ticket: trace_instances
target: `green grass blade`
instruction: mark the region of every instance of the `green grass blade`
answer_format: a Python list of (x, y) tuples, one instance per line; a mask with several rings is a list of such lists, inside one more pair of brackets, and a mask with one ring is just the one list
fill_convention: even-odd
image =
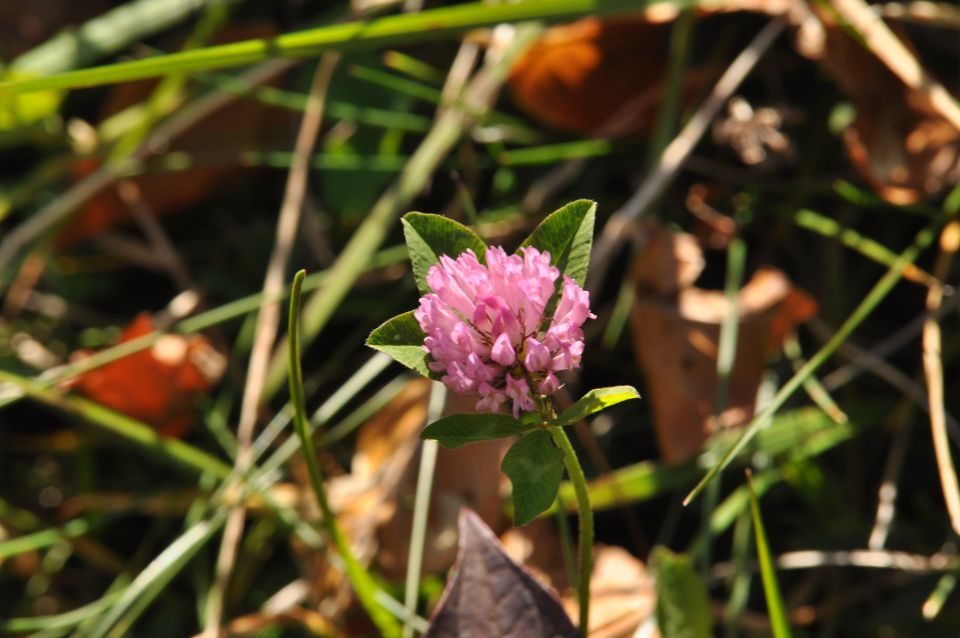
[(562, 21), (590, 14), (635, 11), (644, 7), (646, 3), (629, 0), (527, 0), (512, 4), (490, 4), (478, 2), (328, 26), (282, 35), (272, 39), (251, 40), (63, 73), (39, 78), (0, 83), (0, 97), (31, 91), (99, 86), (160, 76), (172, 73), (191, 72), (246, 65), (275, 57), (305, 58), (314, 57), (327, 50), (350, 51), (367, 50), (406, 43), (453, 37), (468, 30), (508, 22), (535, 20)]
[[(811, 210), (804, 209), (797, 212), (794, 217), (794, 222), (800, 227), (838, 241), (845, 246), (857, 252), (863, 256), (879, 264), (889, 267), (893, 267), (898, 258), (897, 254), (878, 242), (862, 235), (853, 229), (843, 226), (833, 219), (821, 215)], [(915, 266), (904, 268), (906, 276), (925, 285), (936, 285), (936, 279), (931, 275)]]
[(98, 616), (120, 596), (116, 594), (110, 594), (92, 602), (63, 613), (43, 616), (12, 618), (5, 621), (0, 621), (0, 632), (23, 632), (70, 628), (94, 616)]
[(317, 459), (317, 455), (311, 434), (305, 407), (301, 361), (300, 310), (302, 286), (306, 273), (302, 270), (295, 274), (291, 290), (288, 324), (289, 354), (289, 384), (295, 429), (299, 438), (311, 485), (322, 513), (322, 523), (332, 544), (336, 549), (344, 563), (346, 573), (361, 603), (382, 635), (388, 638), (400, 636), (400, 627), (394, 618), (377, 601), (377, 587), (372, 578), (355, 557), (337, 522), (326, 496), (323, 477)]
[(674, 553), (665, 547), (657, 546), (651, 554), (651, 562), (656, 580), (656, 615), (662, 638), (708, 638), (712, 637), (710, 602), (706, 586), (694, 567), (692, 559), (687, 555)]
[(766, 534), (764, 529), (757, 497), (753, 489), (752, 479), (748, 471), (747, 482), (750, 499), (750, 507), (755, 535), (755, 539), (765, 597), (774, 638), (790, 638), (791, 634), (789, 623), (777, 580), (774, 562), (770, 552)]
[(947, 217), (941, 216), (917, 235), (913, 243), (901, 253), (885, 274), (867, 294), (835, 334), (776, 394), (765, 409), (746, 426), (736, 441), (687, 496), (684, 500), (684, 505), (689, 504), (706, 486), (710, 481), (723, 471), (743, 448), (785, 403), (810, 375), (828, 360), (862, 322), (866, 319), (893, 288), (903, 275), (904, 268), (915, 261), (921, 252), (931, 244), (936, 237), (938, 228), (946, 221)]
[(58, 528), (42, 530), (0, 542), (0, 561), (21, 554), (49, 547), (63, 540), (72, 539), (85, 535), (90, 529), (90, 522), (84, 519), (75, 519)]

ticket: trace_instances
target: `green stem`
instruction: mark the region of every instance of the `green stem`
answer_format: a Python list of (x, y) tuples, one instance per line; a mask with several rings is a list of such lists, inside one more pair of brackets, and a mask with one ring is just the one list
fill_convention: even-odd
[(407, 13), (332, 25), (281, 35), (276, 38), (249, 40), (40, 77), (14, 81), (0, 82), (0, 96), (39, 90), (90, 87), (155, 77), (177, 72), (191, 72), (248, 65), (269, 58), (312, 58), (327, 50), (360, 51), (417, 42), (455, 37), (466, 31), (507, 22), (520, 22), (529, 20), (564, 21), (587, 15), (626, 12), (645, 6), (635, 0), (527, 0), (519, 3), (490, 4), (483, 2), (475, 2), (414, 13)]
[(325, 493), (323, 476), (317, 461), (317, 455), (306, 414), (300, 356), (301, 352), (301, 338), (299, 324), (302, 286), (306, 273), (302, 270), (295, 274), (291, 294), (288, 329), (289, 349), (289, 384), (291, 399), (294, 409), (294, 425), (300, 441), (311, 484), (322, 514), (322, 523), (330, 542), (336, 549), (344, 563), (345, 572), (355, 591), (360, 602), (366, 610), (382, 636), (395, 637), (400, 635), (400, 628), (397, 622), (376, 600), (377, 586), (370, 575), (357, 560), (339, 526)]
[(579, 518), (579, 559), (578, 574), (579, 624), (581, 633), (586, 636), (589, 630), (590, 581), (592, 570), (594, 531), (592, 510), (585, 476), (570, 441), (562, 427), (550, 427), (549, 430), (554, 441), (563, 454), (564, 463), (574, 488), (577, 502)]

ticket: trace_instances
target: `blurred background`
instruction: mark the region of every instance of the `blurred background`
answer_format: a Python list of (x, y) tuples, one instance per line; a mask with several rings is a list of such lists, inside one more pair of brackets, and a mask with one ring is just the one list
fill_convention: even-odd
[[(569, 484), (555, 514), (513, 530), (508, 483), (498, 467), (509, 441), (475, 445), (424, 461), (418, 436), (429, 415), (470, 410), (470, 403), (447, 397), (363, 345), (369, 330), (418, 301), (398, 218), (409, 210), (442, 214), (472, 227), (487, 242), (512, 250), (549, 213), (578, 198), (598, 202), (590, 291), (595, 320), (587, 323), (583, 368), (564, 380), (561, 405), (600, 385), (634, 384), (643, 396), (574, 427), (571, 434), (591, 484), (598, 539), (590, 636), (774, 636), (757, 561), (744, 469), (751, 471), (793, 636), (955, 636), (960, 628), (957, 543), (960, 501), (951, 455), (960, 440), (957, 387), (960, 346), (954, 256), (960, 244), (960, 104), (960, 6), (955, 3), (773, 0), (637, 3), (612, 0), (499, 3), (430, 1), (7, 0), (0, 8), (0, 634), (46, 636), (375, 636), (384, 632), (361, 605), (336, 553), (328, 549), (290, 418), (286, 373), (286, 294), (293, 271), (307, 269), (303, 313), (306, 402), (335, 517), (392, 618), (414, 604), (418, 634), (437, 605), (457, 551), (457, 513), (467, 505), (497, 533), (508, 554), (555, 591), (576, 619), (566, 560), (577, 523)], [(406, 587), (418, 473), (423, 463), (436, 468), (419, 578)], [(688, 507), (682, 500), (747, 427), (757, 434)]]

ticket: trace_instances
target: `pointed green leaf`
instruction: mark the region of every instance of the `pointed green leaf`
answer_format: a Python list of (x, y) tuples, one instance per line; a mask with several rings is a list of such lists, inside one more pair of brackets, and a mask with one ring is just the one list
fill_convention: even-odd
[(687, 555), (674, 553), (660, 545), (652, 551), (651, 560), (656, 578), (657, 606), (656, 612), (658, 624), (662, 638), (712, 638), (710, 603), (706, 587)]
[(755, 539), (764, 593), (767, 604), (769, 617), (774, 638), (790, 638), (791, 634), (789, 622), (777, 580), (774, 560), (771, 555), (752, 478), (748, 472), (747, 479), (751, 513), (755, 535)]
[(561, 451), (555, 446), (549, 433), (542, 428), (531, 432), (514, 444), (504, 457), (501, 467), (511, 480), (514, 509), (514, 522), (516, 526), (522, 526), (531, 521), (551, 506), (556, 497), (563, 474), (563, 461)]
[(451, 219), (438, 215), (413, 212), (404, 216), (402, 220), (403, 230), (417, 285), (422, 295), (431, 292), (425, 280), (430, 266), (438, 262), (441, 255), (448, 255), (454, 258), (470, 248), (483, 263), (486, 246), (481, 238), (470, 229)]
[(426, 377), (434, 378), (434, 374), (427, 368), (428, 356), (423, 347), (425, 335), (413, 315), (413, 310), (394, 317), (388, 320), (372, 331), (365, 344), (388, 355), (398, 362)]
[(542, 251), (549, 251), (552, 264), (580, 285), (584, 285), (588, 268), (593, 239), (593, 233), (596, 211), (596, 203), (588, 200), (579, 200), (568, 204), (550, 215), (541, 223), (521, 245), (521, 249), (530, 245)]
[(639, 393), (631, 386), (616, 386), (591, 390), (575, 403), (561, 413), (554, 423), (556, 425), (565, 426), (574, 424), (590, 415), (627, 400), (640, 398)]
[(530, 430), (535, 426), (526, 424), (507, 415), (490, 413), (482, 414), (457, 414), (442, 418), (427, 426), (420, 435), (422, 439), (435, 439), (446, 448), (455, 449), (471, 443), (496, 439), (521, 434)]

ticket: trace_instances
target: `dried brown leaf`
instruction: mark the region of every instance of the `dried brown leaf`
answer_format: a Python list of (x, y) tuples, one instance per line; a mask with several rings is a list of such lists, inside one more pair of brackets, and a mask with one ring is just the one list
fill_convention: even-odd
[[(660, 16), (655, 12), (645, 12), (608, 20), (589, 18), (549, 29), (523, 56), (512, 69), (509, 83), (513, 97), (518, 106), (535, 118), (556, 128), (599, 137), (613, 137), (646, 133), (654, 120), (665, 89), (665, 67), (652, 61), (665, 59), (670, 26), (667, 22), (676, 15)], [(688, 89), (703, 85), (707, 75), (699, 71), (690, 71), (684, 79)]]
[[(226, 363), (224, 356), (203, 335), (182, 335), (168, 334), (162, 336), (153, 346), (79, 375), (71, 384), (75, 390), (103, 405), (155, 426), (165, 436), (179, 437), (184, 435), (193, 421), (195, 403), (198, 397), (208, 392), (218, 383), (224, 372)], [(155, 328), (152, 317), (142, 312), (123, 332), (118, 342), (122, 343), (152, 332)], [(89, 352), (81, 351), (74, 355), (74, 360), (88, 356)]]
[(574, 638), (579, 635), (555, 595), (547, 590), (524, 568), (510, 559), (493, 533), (476, 514), (463, 508), (459, 519), (460, 547), (455, 565), (442, 598), (424, 638), (488, 638), (495, 635), (504, 638)]
[(934, 196), (960, 180), (960, 131), (932, 107), (927, 96), (908, 87), (874, 55), (829, 17), (821, 13), (824, 35), (819, 47), (812, 51), (800, 51), (818, 60), (852, 101), (856, 114), (855, 118), (843, 135), (848, 154), (855, 168), (877, 193), (892, 203), (900, 205), (913, 203)]
[(718, 420), (714, 414), (717, 389), (717, 352), (721, 325), (730, 310), (724, 292), (688, 287), (671, 296), (652, 295), (642, 273), (633, 272), (640, 280), (631, 319), (635, 352), (647, 382), (662, 457), (669, 462), (683, 462), (696, 454), (708, 436), (719, 427), (742, 425), (753, 416), (757, 391), (768, 353), (778, 348), (787, 332), (813, 315), (818, 308), (812, 298), (795, 288), (781, 271), (771, 268), (759, 269), (741, 290), (738, 301), (740, 322), (735, 360), (728, 384), (727, 408)]

